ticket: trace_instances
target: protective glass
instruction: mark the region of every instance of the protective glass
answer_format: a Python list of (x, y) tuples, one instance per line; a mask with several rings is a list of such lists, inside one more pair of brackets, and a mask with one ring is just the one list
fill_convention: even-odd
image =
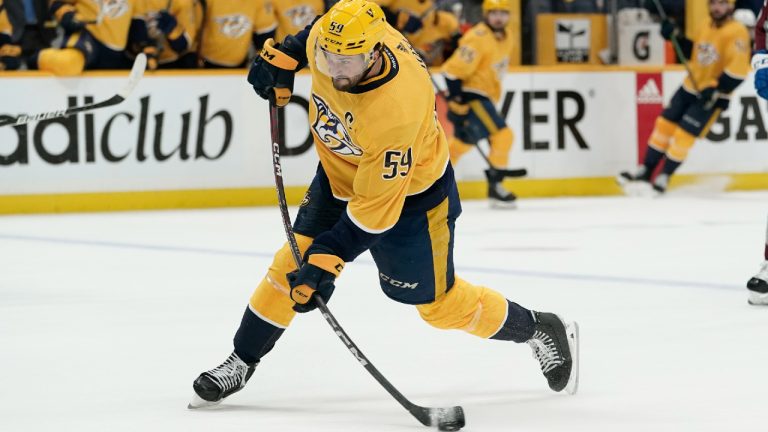
[(327, 76), (337, 79), (342, 78), (353, 78), (362, 74), (368, 67), (368, 62), (370, 55), (366, 54), (348, 55), (344, 55), (332, 53), (326, 51), (316, 43), (315, 50), (315, 62), (319, 71)]

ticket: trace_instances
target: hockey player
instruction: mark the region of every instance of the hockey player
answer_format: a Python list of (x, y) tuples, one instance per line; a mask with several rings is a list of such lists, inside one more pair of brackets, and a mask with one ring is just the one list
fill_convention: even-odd
[[(754, 85), (758, 95), (764, 99), (768, 99), (768, 55), (766, 35), (766, 18), (768, 18), (768, 2), (767, 0), (759, 14), (755, 30), (754, 54), (752, 58), (752, 66), (755, 71)], [(768, 305), (768, 227), (766, 233), (766, 243), (764, 251), (764, 261), (761, 266), (760, 271), (748, 281), (747, 286), (749, 293), (749, 303), (755, 305)]]
[(197, 11), (199, 7), (196, 0), (146, 0), (148, 35), (152, 45), (149, 50), (144, 50), (145, 54), (151, 54), (157, 58), (157, 62), (161, 68), (191, 68), (196, 67), (197, 55), (192, 51), (199, 26)]
[[(684, 160), (697, 138), (705, 136), (712, 124), (729, 105), (729, 96), (746, 77), (749, 71), (750, 37), (744, 25), (732, 19), (735, 0), (709, 0), (710, 20), (701, 24), (694, 41), (684, 38), (671, 21), (663, 22), (662, 34), (667, 40), (675, 36), (690, 60), (691, 73), (677, 91), (656, 122), (654, 130), (649, 140), (644, 162), (633, 172), (622, 172), (617, 177), (617, 182), (623, 187), (630, 185), (651, 185), (654, 191), (660, 194), (666, 191), (671, 177)], [(660, 174), (653, 179), (653, 173), (664, 160)]]
[(20, 68), (20, 58), (22, 50), (20, 46), (14, 43), (12, 37), (13, 33), (13, 29), (7, 15), (7, 11), (5, 9), (4, 0), (0, 0), (0, 71), (5, 70), (14, 70)]
[(343, 267), (368, 249), (376, 262), (381, 289), (393, 300), (413, 306), (428, 324), (441, 329), (460, 329), (478, 337), (529, 343), (552, 390), (576, 392), (578, 372), (577, 323), (565, 321), (553, 313), (534, 312), (510, 301), (496, 291), (467, 282), (455, 275), (453, 259), (454, 223), (462, 211), (449, 159), (447, 138), (436, 119), (435, 96), (426, 67), (404, 37), (387, 23), (379, 6), (366, 0), (341, 0), (311, 26), (277, 44), (270, 40), (252, 66), (247, 79), (261, 97), (273, 99), (279, 105), (288, 104), (295, 72), (308, 65), (312, 82), (308, 120), (320, 163), (293, 225), (304, 263), (296, 271), (288, 243), (277, 252), (267, 273), (252, 295), (234, 339), (234, 352), (220, 365), (202, 374), (194, 382), (193, 408), (215, 404), (241, 389), (292, 321), (296, 312), (305, 313), (315, 308), (313, 296), (330, 299)]
[(206, 0), (205, 20), (203, 24), (199, 53), (205, 67), (212, 68), (234, 68), (245, 67), (251, 43), (258, 51), (267, 39), (274, 37), (277, 26), (274, 15), (272, 0), (233, 1), (229, 0)]
[(423, 13), (422, 28), (414, 33), (405, 35), (413, 46), (422, 57), (425, 62), (428, 66), (440, 66), (454, 51), (461, 35), (460, 31), (458, 18), (451, 12), (436, 9), (431, 0), (423, 2), (430, 7)]
[(374, 0), (381, 8), (385, 15), (387, 22), (407, 37), (411, 34), (418, 32), (423, 26), (422, 18), (424, 13), (428, 10), (428, 0)]
[(307, 26), (311, 24), (315, 17), (322, 14), (325, 10), (324, 0), (273, 0), (274, 13), (278, 24), (276, 35), (276, 40), (283, 40), (286, 36), (296, 34)]
[[(488, 138), (491, 148), (489, 159), (492, 166), (496, 168), (506, 168), (513, 141), (514, 135), (494, 106), (501, 96), (501, 81), (507, 70), (513, 42), (507, 28), (510, 18), (511, 5), (509, 0), (483, 0), (482, 5), (484, 20), (471, 28), (459, 41), (459, 47), (443, 66), (449, 97), (449, 109), (448, 118), (454, 125), (454, 135), (450, 144), (451, 163), (456, 164), (461, 157), (482, 139)], [(505, 189), (500, 182), (504, 179), (496, 176), (493, 170), (485, 170), (488, 183), (488, 197), (494, 207), (515, 207), (516, 196)]]
[(60, 48), (46, 48), (30, 57), (31, 69), (37, 68), (62, 76), (78, 75), (85, 69), (120, 69), (130, 67), (130, 62), (124, 52), (127, 43), (132, 20), (140, 20), (143, 26), (144, 0), (117, 0), (98, 2), (90, 0), (54, 0), (51, 4), (51, 12), (64, 32), (64, 38)]

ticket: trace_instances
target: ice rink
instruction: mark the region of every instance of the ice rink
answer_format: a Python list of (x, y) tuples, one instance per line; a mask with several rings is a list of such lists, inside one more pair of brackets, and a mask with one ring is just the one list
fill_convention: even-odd
[[(556, 312), (579, 322), (581, 330), (581, 388), (575, 397), (550, 392), (527, 345), (478, 339), (460, 332), (439, 331), (422, 322), (414, 308), (392, 302), (381, 293), (372, 260), (367, 253), (345, 268), (329, 306), (345, 329), (382, 373), (415, 403), (430, 406), (463, 405), (469, 431), (699, 431), (765, 431), (768, 394), (768, 308), (748, 306), (745, 283), (762, 261), (768, 193), (671, 193), (663, 199), (597, 198), (522, 200), (518, 211), (493, 211), (482, 201), (466, 202), (457, 226), (456, 269), (465, 279), (494, 288), (527, 308)], [(249, 297), (284, 238), (277, 208), (11, 216), (0, 217), (0, 431), (237, 431), (425, 431), (359, 365), (316, 312), (298, 317), (273, 351), (261, 363), (247, 387), (214, 410), (187, 411), (195, 376), (223, 361), (232, 350), (231, 341)]]

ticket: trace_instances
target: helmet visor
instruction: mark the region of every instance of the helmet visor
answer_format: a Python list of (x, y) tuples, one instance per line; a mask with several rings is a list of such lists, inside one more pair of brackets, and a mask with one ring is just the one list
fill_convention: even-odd
[(352, 80), (361, 77), (369, 65), (369, 55), (365, 54), (345, 55), (327, 52), (318, 44), (315, 45), (315, 60), (318, 71), (335, 80), (343, 79)]

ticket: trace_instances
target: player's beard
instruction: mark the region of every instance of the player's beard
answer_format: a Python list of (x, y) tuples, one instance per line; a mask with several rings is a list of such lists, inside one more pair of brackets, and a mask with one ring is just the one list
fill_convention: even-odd
[(346, 77), (332, 78), (332, 82), (335, 89), (341, 91), (348, 91), (352, 88), (356, 86), (362, 79), (366, 72), (364, 72), (353, 77)]
[(711, 19), (715, 25), (719, 26), (721, 25), (731, 17), (733, 11), (731, 10), (732, 11), (727, 11), (720, 16), (715, 16), (710, 10), (710, 17)]

